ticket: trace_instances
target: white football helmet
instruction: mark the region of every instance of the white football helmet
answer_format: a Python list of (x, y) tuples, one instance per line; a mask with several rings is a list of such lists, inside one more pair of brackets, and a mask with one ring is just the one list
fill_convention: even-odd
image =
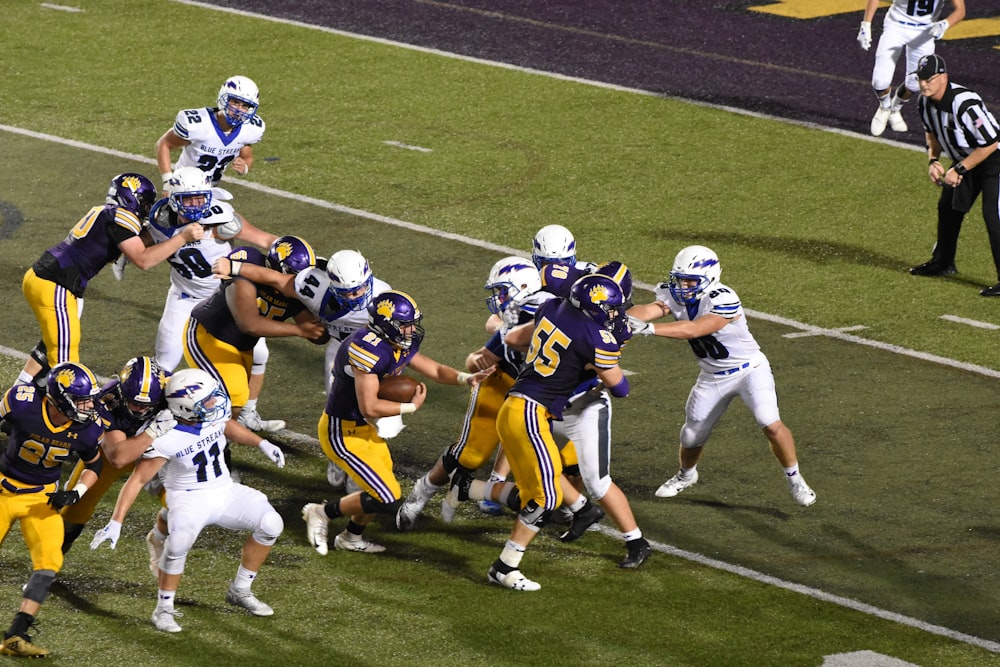
[[(190, 222), (198, 221), (207, 214), (211, 206), (213, 193), (212, 188), (211, 175), (196, 167), (183, 167), (175, 170), (166, 184), (169, 195), (169, 205), (178, 214)], [(183, 199), (202, 196), (206, 199), (200, 204), (189, 202), (186, 205)]]
[(557, 263), (574, 264), (576, 260), (575, 238), (572, 233), (564, 226), (553, 224), (541, 228), (534, 236), (532, 260), (536, 267), (540, 269), (544, 264)]
[[(333, 254), (328, 260), (326, 271), (332, 283), (335, 298), (341, 307), (357, 312), (365, 311), (373, 298), (373, 288), (374, 278), (367, 261), (361, 253), (353, 250), (342, 250)], [(350, 296), (355, 292), (364, 287), (364, 293), (360, 295)]]
[(490, 313), (499, 314), (511, 306), (519, 307), (533, 294), (541, 290), (542, 286), (539, 270), (531, 263), (521, 257), (509, 256), (496, 262), (491, 269), (485, 287), (491, 294), (486, 300)]
[[(236, 127), (250, 120), (255, 116), (259, 103), (259, 90), (256, 84), (250, 79), (244, 76), (233, 76), (226, 80), (219, 91), (218, 102), (218, 107), (223, 113), (231, 126)], [(245, 111), (230, 106), (230, 100), (238, 100), (250, 106), (249, 110)]]
[(166, 391), (166, 403), (175, 418), (193, 422), (207, 422), (230, 418), (230, 401), (227, 395), (216, 380), (204, 370), (188, 368), (175, 372), (168, 380)]
[[(719, 259), (715, 252), (704, 246), (696, 245), (684, 248), (676, 255), (670, 274), (669, 289), (673, 298), (680, 303), (689, 304), (697, 303), (704, 295), (708, 291), (720, 282), (721, 270)], [(694, 287), (682, 287), (680, 283), (681, 279), (698, 281)]]

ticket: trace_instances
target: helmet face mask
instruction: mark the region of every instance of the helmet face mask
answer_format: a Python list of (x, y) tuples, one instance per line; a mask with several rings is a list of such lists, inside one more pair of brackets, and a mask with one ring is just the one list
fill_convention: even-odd
[(167, 406), (177, 419), (195, 423), (214, 421), (228, 418), (230, 414), (230, 402), (228, 396), (211, 375), (200, 369), (189, 368), (174, 373), (167, 382), (166, 393)]
[(621, 287), (612, 279), (606, 276), (597, 274), (590, 274), (579, 279), (571, 286), (569, 301), (573, 306), (579, 309), (596, 322), (604, 329), (612, 333), (622, 328), (625, 318), (625, 300)]
[(356, 312), (366, 311), (373, 298), (374, 277), (365, 258), (359, 252), (351, 250), (342, 250), (333, 254), (328, 261), (326, 271), (331, 281), (334, 297), (341, 308)]
[[(697, 303), (707, 292), (720, 282), (721, 270), (719, 259), (715, 252), (704, 246), (690, 246), (681, 250), (676, 257), (670, 274), (669, 289), (671, 296), (679, 303), (690, 305)], [(686, 285), (682, 283), (694, 283)]]
[(117, 386), (118, 397), (121, 403), (132, 416), (137, 419), (144, 419), (150, 417), (164, 402), (166, 379), (165, 374), (154, 360), (148, 357), (137, 357), (128, 361), (119, 373), (119, 382)]
[(526, 301), (528, 297), (542, 289), (540, 274), (538, 269), (526, 260), (515, 256), (511, 256), (500, 260), (493, 265), (484, 288), (492, 294), (485, 300), (490, 313), (499, 314), (508, 309), (518, 307)]
[(236, 127), (251, 120), (256, 114), (259, 104), (259, 89), (252, 80), (244, 76), (233, 76), (226, 81), (220, 89), (217, 102), (219, 111), (222, 112), (230, 126)]
[(127, 172), (115, 176), (112, 180), (106, 196), (106, 203), (127, 209), (136, 215), (141, 221), (148, 218), (149, 212), (157, 197), (157, 191), (151, 180), (140, 174)]
[(421, 324), (422, 314), (412, 297), (401, 291), (391, 290), (377, 295), (368, 307), (368, 326), (387, 342), (401, 349), (405, 350), (420, 344), (423, 339), (425, 332)]
[(64, 362), (52, 368), (47, 377), (47, 394), (61, 413), (72, 420), (81, 423), (96, 421), (98, 414), (95, 401), (100, 394), (100, 385), (96, 377), (87, 367), (75, 362)]
[(281, 273), (293, 275), (316, 266), (316, 256), (310, 244), (300, 237), (289, 235), (278, 237), (272, 244), (266, 256), (268, 267)]
[(210, 211), (212, 200), (212, 189), (211, 176), (196, 167), (184, 167), (174, 171), (171, 177), (166, 184), (169, 194), (168, 202), (171, 208), (188, 222), (197, 222)]
[(546, 264), (552, 263), (575, 264), (576, 256), (575, 239), (573, 235), (566, 227), (554, 224), (543, 227), (534, 236), (532, 261), (539, 270)]

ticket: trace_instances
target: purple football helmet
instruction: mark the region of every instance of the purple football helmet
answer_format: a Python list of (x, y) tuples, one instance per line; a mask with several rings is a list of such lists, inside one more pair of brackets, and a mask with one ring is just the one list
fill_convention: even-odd
[(622, 262), (616, 260), (603, 263), (596, 268), (594, 273), (607, 276), (613, 279), (621, 288), (625, 299), (626, 309), (629, 307), (632, 299), (633, 283), (631, 272), (627, 266)]
[(118, 396), (121, 403), (131, 415), (137, 419), (145, 419), (166, 405), (164, 397), (167, 377), (154, 360), (149, 357), (142, 356), (133, 358), (128, 361), (119, 373), (119, 382), (117, 388)]
[(575, 282), (571, 288), (569, 300), (572, 305), (585, 313), (603, 328), (610, 332), (614, 332), (625, 318), (625, 299), (621, 286), (611, 278), (600, 274), (592, 274), (582, 277)]
[(267, 254), (267, 261), (269, 268), (287, 274), (295, 274), (316, 266), (316, 255), (310, 244), (300, 237), (290, 235), (286, 235), (278, 238), (273, 242)]
[(157, 190), (151, 181), (143, 175), (135, 173), (121, 173), (113, 178), (107, 193), (106, 200), (108, 204), (118, 206), (132, 212), (142, 221), (148, 217), (151, 208), (157, 197)]
[(368, 326), (388, 342), (402, 349), (408, 349), (422, 341), (425, 332), (421, 326), (422, 314), (412, 297), (402, 291), (392, 290), (377, 295), (368, 307)]
[(97, 418), (96, 400), (101, 391), (101, 386), (93, 372), (85, 366), (75, 362), (63, 362), (53, 367), (49, 372), (47, 378), (47, 393), (60, 412), (74, 421), (82, 423), (93, 421)]

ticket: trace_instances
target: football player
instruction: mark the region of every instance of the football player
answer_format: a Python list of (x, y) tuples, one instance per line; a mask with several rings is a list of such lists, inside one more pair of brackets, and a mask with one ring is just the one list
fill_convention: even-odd
[(141, 238), (142, 224), (156, 198), (155, 186), (145, 177), (134, 173), (122, 173), (113, 178), (107, 193), (105, 204), (92, 207), (70, 231), (65, 240), (45, 251), (23, 277), (22, 290), (40, 325), (43, 339), (35, 346), (18, 379), (22, 383), (35, 382), (41, 387), (50, 367), (65, 361), (79, 361), (80, 323), (86, 287), (102, 268), (123, 254), (144, 271), (166, 260), (187, 243), (201, 239), (204, 231), (200, 224), (190, 224), (168, 242), (147, 247)]
[[(50, 652), (35, 643), (28, 633), (63, 563), (63, 524), (58, 511), (78, 502), (95, 483), (101, 470), (100, 446), (105, 432), (98, 419), (96, 401), (100, 391), (98, 380), (88, 368), (77, 362), (64, 362), (54, 366), (47, 376), (45, 392), (41, 391), (35, 384), (18, 382), (7, 391), (0, 402), (0, 417), (10, 428), (10, 434), (0, 458), (0, 542), (6, 538), (14, 522), (20, 522), (21, 533), (31, 555), (33, 571), (23, 590), (20, 607), (0, 646), (0, 654), (32, 658), (46, 657)], [(58, 489), (62, 463), (77, 455), (87, 468), (72, 489)]]
[[(265, 124), (257, 113), (259, 105), (259, 89), (252, 80), (244, 76), (232, 76), (224, 82), (219, 92), (216, 107), (185, 109), (177, 113), (173, 127), (169, 129), (157, 140), (155, 148), (157, 163), (161, 173), (165, 190), (174, 170), (183, 167), (197, 167), (208, 174), (212, 184), (218, 184), (225, 170), (231, 166), (239, 175), (246, 175), (254, 162), (252, 146), (263, 139)], [(182, 149), (176, 164), (171, 168), (171, 150)]]
[[(924, 0), (916, 3), (911, 0), (893, 0), (883, 21), (883, 31), (878, 40), (872, 77), (872, 87), (878, 99), (878, 107), (870, 125), (870, 133), (875, 136), (882, 135), (887, 125), (895, 132), (906, 132), (908, 128), (900, 109), (919, 89), (916, 75), (917, 65), (921, 58), (935, 52), (935, 40), (942, 39), (946, 31), (965, 17), (965, 0)], [(868, 0), (856, 40), (864, 51), (869, 51), (872, 41), (871, 24), (879, 5), (879, 0)], [(892, 81), (897, 63), (905, 51), (904, 81), (892, 92)], [(952, 10), (945, 19), (940, 19), (944, 6), (950, 2)]]
[[(390, 285), (374, 276), (365, 257), (356, 250), (339, 250), (326, 261), (325, 269), (314, 267), (293, 275), (281, 273), (262, 266), (250, 265), (236, 267), (241, 275), (258, 284), (269, 285), (288, 297), (297, 299), (325, 325), (330, 338), (325, 351), (325, 388), (328, 393), (333, 380), (332, 370), (336, 355), (342, 343), (351, 334), (368, 324), (367, 309), (374, 295), (391, 289)], [(327, 470), (328, 482), (336, 489), (351, 483), (342, 469), (330, 460)], [(229, 258), (220, 258), (213, 266), (217, 277), (225, 279), (231, 275), (233, 268)]]
[[(774, 379), (768, 360), (749, 330), (741, 301), (733, 289), (721, 283), (721, 265), (715, 252), (704, 246), (696, 245), (683, 248), (674, 259), (669, 281), (658, 286), (654, 293), (656, 301), (629, 309), (634, 333), (687, 340), (696, 356), (701, 370), (687, 400), (679, 447), (680, 470), (656, 490), (656, 497), (673, 497), (696, 483), (699, 477), (696, 467), (713, 428), (735, 397), (740, 397), (750, 410), (770, 444), (770, 449), (782, 467), (792, 496), (799, 505), (808, 506), (815, 502), (817, 496), (800, 475), (794, 440), (791, 432), (780, 419)], [(670, 313), (676, 321), (667, 323), (648, 323)]]
[[(271, 287), (258, 284), (234, 274), (211, 296), (198, 304), (192, 311), (186, 327), (184, 343), (184, 355), (189, 366), (205, 370), (225, 388), (231, 400), (234, 416), (238, 417), (249, 396), (249, 379), (253, 364), (253, 349), (261, 337), (299, 336), (314, 342), (326, 342), (326, 329), (298, 300), (289, 298)], [(281, 236), (272, 243), (266, 255), (254, 248), (242, 247), (233, 250), (228, 257), (239, 262), (238, 267), (248, 264), (267, 266), (290, 275), (314, 267), (316, 263), (315, 253), (307, 242), (297, 236)]]
[[(67, 553), (95, 511), (97, 504), (115, 481), (132, 471), (132, 463), (145, 449), (146, 443), (132, 444), (135, 436), (143, 430), (155, 414), (166, 407), (165, 390), (168, 374), (159, 368), (153, 359), (144, 356), (130, 359), (116, 376), (101, 388), (98, 409), (105, 432), (101, 449), (102, 466), (99, 476), (79, 502), (64, 508), (62, 512), (65, 533), (61, 552)], [(73, 488), (87, 469), (85, 462), (78, 461), (66, 483), (65, 488)], [(125, 462), (125, 466), (119, 467), (119, 462)]]
[[(179, 167), (168, 182), (170, 195), (156, 202), (151, 210), (148, 231), (151, 242), (163, 243), (181, 231), (185, 225), (197, 220), (207, 231), (200, 241), (186, 245), (171, 257), (170, 285), (158, 328), (155, 346), (155, 359), (162, 369), (173, 372), (183, 355), (184, 326), (195, 306), (218, 290), (220, 284), (211, 271), (212, 263), (232, 251), (234, 240), (250, 243), (261, 248), (269, 248), (278, 236), (261, 230), (234, 211), (232, 205), (214, 194), (225, 191), (213, 189), (208, 174), (194, 167)], [(269, 352), (265, 338), (260, 338), (254, 348), (249, 383), (249, 397), (239, 415), (240, 423), (255, 431), (275, 432), (286, 427), (283, 420), (262, 420), (256, 409), (257, 401), (262, 390)]]
[(440, 384), (475, 386), (495, 371), (495, 366), (470, 374), (439, 363), (419, 351), (425, 333), (421, 325), (422, 314), (412, 297), (403, 292), (391, 290), (377, 295), (368, 306), (368, 324), (351, 335), (338, 349), (333, 368), (334, 379), (318, 429), (322, 448), (327, 457), (339, 465), (362, 489), (331, 502), (305, 504), (302, 511), (310, 544), (323, 556), (328, 552), (328, 524), (331, 519), (349, 516), (348, 527), (334, 538), (334, 549), (372, 553), (384, 552), (384, 547), (366, 539), (362, 533), (376, 513), (395, 515), (400, 504), (401, 487), (393, 472), (390, 451), (375, 422), (380, 418), (397, 417), (415, 412), (426, 399), (426, 386), (421, 382), (410, 402), (402, 403), (378, 398), (381, 378), (400, 374), (408, 367)]
[[(504, 339), (511, 346), (528, 348), (525, 367), (508, 393), (497, 417), (497, 430), (519, 487), (522, 507), (510, 536), (499, 557), (488, 570), (488, 581), (512, 590), (525, 591), (540, 590), (540, 584), (525, 577), (519, 566), (527, 547), (552, 513), (563, 501), (563, 490), (558, 481), (562, 468), (561, 454), (552, 432), (552, 421), (561, 419), (563, 407), (583, 382), (596, 375), (615, 398), (628, 396), (629, 384), (618, 364), (621, 346), (612, 332), (623, 329), (625, 297), (620, 287), (614, 280), (602, 275), (588, 275), (579, 279), (571, 290), (569, 299), (551, 299), (537, 309), (534, 321), (514, 328)], [(571, 527), (580, 534), (604, 515), (599, 508), (582, 496), (569, 506), (581, 519)], [(468, 492), (456, 474), (450, 493), (457, 493), (460, 500)]]
[(157, 604), (152, 616), (153, 625), (160, 631), (175, 633), (183, 630), (175, 619), (181, 615), (175, 608), (176, 594), (188, 554), (203, 529), (210, 524), (237, 531), (251, 531), (243, 545), (240, 565), (225, 597), (227, 603), (245, 609), (255, 616), (272, 616), (274, 610), (252, 593), (251, 585), (284, 527), (283, 521), (262, 492), (233, 481), (223, 453), (230, 442), (258, 448), (280, 468), (284, 467), (284, 455), (281, 449), (231, 419), (229, 400), (219, 384), (207, 373), (199, 369), (184, 369), (172, 375), (166, 389), (167, 414), (158, 415), (156, 425), (142, 434), (148, 446), (120, 493), (110, 523), (96, 535), (90, 547), (95, 548), (107, 540), (115, 547), (125, 517), (142, 487), (162, 470), (170, 528), (159, 564)]

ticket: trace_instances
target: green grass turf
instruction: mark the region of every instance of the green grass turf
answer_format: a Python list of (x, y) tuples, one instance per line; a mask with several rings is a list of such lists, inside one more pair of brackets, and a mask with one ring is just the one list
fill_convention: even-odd
[[(208, 34), (227, 28), (270, 48), (241, 50), (237, 69), (260, 82), (267, 129), (252, 181), (524, 250), (538, 226), (555, 221), (573, 228), (585, 259), (622, 258), (646, 283), (662, 279), (677, 248), (704, 242), (721, 253), (727, 279), (751, 308), (826, 327), (866, 324), (860, 335), (995, 368), (994, 333), (940, 321), (940, 313), (995, 321), (994, 302), (979, 298), (972, 284), (993, 282), (978, 212), (963, 235), (959, 280), (911, 279), (904, 267), (923, 260), (930, 246), (934, 192), (923, 180), (924, 159), (910, 151), (649, 97), (609, 91), (169, 3), (84, 1), (82, 15), (48, 11), (25, 1), (5, 5), (0, 122), (146, 156), (179, 107), (209, 105), (234, 58), (188, 64), (192, 24)], [(298, 508), (327, 495), (322, 456), (308, 445), (291, 445), (287, 470), (275, 471), (255, 453), (237, 452), (250, 483), (267, 491), (288, 525), (257, 590), (278, 612), (271, 620), (229, 611), (222, 600), (241, 539), (221, 531), (206, 533), (182, 585), (186, 633), (167, 638), (147, 624), (155, 593), (141, 542), (154, 506), (138, 505), (116, 552), (90, 553), (81, 537), (42, 616), (48, 632), (39, 640), (69, 665), (127, 659), (172, 664), (241, 659), (298, 664), (542, 664), (566, 657), (579, 664), (816, 665), (828, 654), (868, 648), (923, 665), (981, 665), (997, 660), (980, 650), (659, 554), (638, 573), (619, 572), (620, 543), (594, 533), (570, 547), (543, 535), (526, 556), (525, 570), (544, 584), (541, 596), (518, 596), (485, 586), (484, 571), (501, 546), (511, 521), (480, 518), (469, 510), (454, 527), (429, 520), (427, 530), (402, 536), (376, 525), (372, 536), (391, 547), (387, 557), (316, 556), (305, 543)], [(673, 501), (654, 500), (651, 493), (676, 467), (676, 434), (696, 365), (686, 345), (638, 340), (626, 351), (624, 365), (635, 372), (633, 396), (616, 404), (614, 471), (650, 538), (992, 640), (999, 640), (992, 441), (995, 380), (825, 338), (784, 338), (792, 329), (754, 319), (750, 324), (775, 366), (784, 419), (797, 434), (804, 471), (821, 499), (806, 511), (794, 506), (747, 410), (735, 404), (707, 447), (700, 484)], [(483, 282), (498, 254), (233, 186), (238, 209), (267, 230), (302, 234), (324, 255), (346, 246), (363, 250), (379, 276), (413, 294), (426, 312), (428, 354), (453, 365), (483, 342)], [(26, 351), (39, 335), (17, 286), (26, 267), (102, 195), (110, 176), (127, 168), (155, 174), (151, 166), (0, 132), (0, 178), (5, 206), (23, 212), (26, 222), (1, 241), (0, 276), (9, 306), (0, 325), (2, 344)], [(88, 290), (82, 351), (85, 361), (106, 376), (132, 355), (150, 352), (168, 281), (164, 267), (143, 274), (131, 266), (122, 284), (103, 274)], [(311, 436), (322, 405), (321, 352), (302, 341), (275, 340), (261, 412)], [(456, 435), (466, 396), (457, 388), (431, 387), (431, 400), (392, 444), (400, 477), (413, 480)], [(13, 611), (29, 565), (16, 533), (4, 545), (0, 603)], [(389, 147), (385, 139), (433, 148), (422, 154)], [(110, 498), (94, 518), (98, 526), (110, 515)], [(21, 364), (0, 365), (6, 383)]]

